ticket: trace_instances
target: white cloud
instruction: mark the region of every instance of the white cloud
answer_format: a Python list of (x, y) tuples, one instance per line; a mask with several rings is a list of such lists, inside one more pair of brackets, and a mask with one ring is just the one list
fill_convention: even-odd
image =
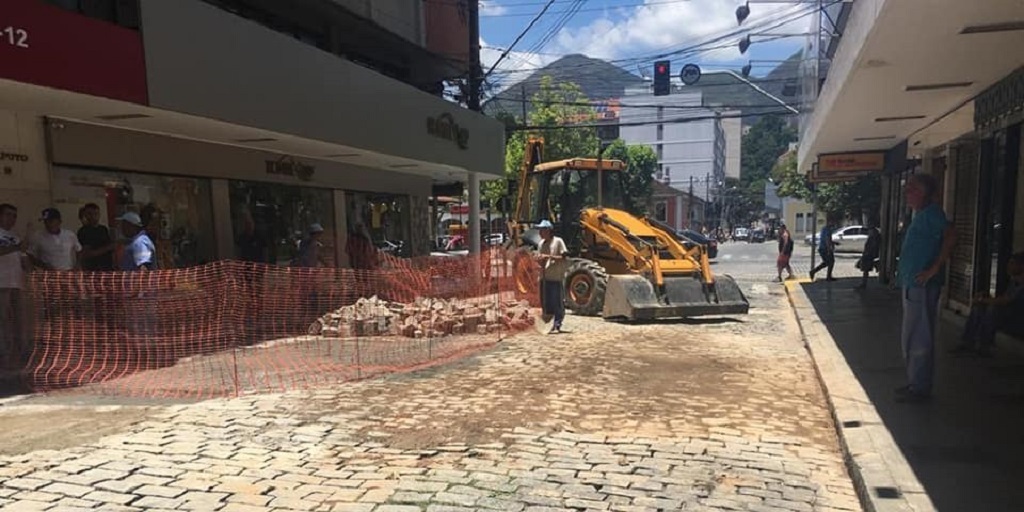
[[(737, 0), (693, 0), (667, 3), (663, 0), (645, 0), (643, 6), (609, 9), (585, 26), (561, 30), (554, 40), (556, 51), (563, 53), (582, 53), (595, 58), (616, 59), (650, 55), (702, 43), (712, 37), (738, 29), (735, 16)], [(708, 62), (732, 61), (743, 58), (735, 44), (740, 36), (736, 36), (708, 46), (728, 46), (721, 49), (706, 51), (690, 57), (693, 61)], [(771, 6), (752, 4), (747, 24), (770, 18), (779, 11), (791, 12), (798, 10), (798, 6)], [(806, 29), (807, 17), (797, 22), (775, 29), (789, 31)]]
[(508, 12), (508, 8), (500, 4), (494, 0), (480, 0), (480, 14), (487, 16), (500, 16), (505, 14)]
[[(513, 51), (499, 63), (492, 76), (488, 78), (488, 82), (496, 86), (499, 91), (503, 87), (519, 82), (524, 79), (537, 69), (542, 67), (557, 59), (557, 56), (545, 54), (528, 54), (517, 51)], [(481, 38), (481, 63), (485, 73), (500, 57), (504, 50), (489, 45)]]

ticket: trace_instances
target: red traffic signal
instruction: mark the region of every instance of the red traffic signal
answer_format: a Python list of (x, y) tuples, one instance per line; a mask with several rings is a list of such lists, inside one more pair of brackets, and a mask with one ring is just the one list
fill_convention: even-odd
[(665, 60), (655, 62), (654, 67), (654, 96), (670, 95), (671, 87), (670, 81), (671, 77), (671, 66), (670, 61)]

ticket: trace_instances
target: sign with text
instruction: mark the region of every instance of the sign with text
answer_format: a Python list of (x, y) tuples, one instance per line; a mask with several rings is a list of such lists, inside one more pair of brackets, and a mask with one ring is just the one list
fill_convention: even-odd
[(427, 120), (427, 132), (432, 136), (448, 140), (453, 142), (461, 149), (468, 149), (469, 130), (456, 123), (453, 116), (449, 113), (444, 113), (436, 117), (429, 117)]
[(30, 157), (28, 155), (15, 152), (9, 152), (0, 150), (0, 176), (13, 176), (16, 169), (30, 161)]
[(265, 160), (265, 169), (267, 174), (278, 175), (293, 176), (297, 178), (301, 181), (308, 181), (312, 180), (315, 170), (315, 166), (301, 162), (293, 157), (285, 155), (275, 160)]
[(832, 174), (839, 174), (853, 172), (882, 172), (885, 168), (885, 152), (856, 152), (852, 153), (823, 154), (818, 156), (818, 172), (824, 176)]
[(0, 77), (17, 81), (143, 104), (148, 102), (144, 53), (140, 32), (63, 9), (39, 0), (5, 0), (0, 7)]
[(811, 181), (816, 183), (852, 181), (862, 176), (874, 173), (882, 173), (885, 169), (885, 151), (880, 152), (860, 152), (825, 154), (819, 155), (817, 163), (810, 176)]

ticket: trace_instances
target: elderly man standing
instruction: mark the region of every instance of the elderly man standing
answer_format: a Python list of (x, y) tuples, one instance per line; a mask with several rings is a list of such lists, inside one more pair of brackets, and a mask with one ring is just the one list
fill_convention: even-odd
[(0, 207), (0, 365), (21, 362), (28, 356), (27, 338), (25, 330), (25, 309), (23, 292), (26, 261), (24, 253), (25, 242), (13, 231), (17, 220), (18, 212), (17, 207), (4, 202)]
[(935, 332), (939, 297), (945, 274), (945, 266), (955, 246), (955, 230), (943, 211), (935, 200), (938, 189), (937, 181), (930, 175), (917, 174), (910, 177), (907, 182), (905, 192), (907, 203), (915, 213), (906, 232), (901, 250), (898, 268), (897, 280), (902, 289), (903, 318), (902, 329), (902, 349), (907, 370), (908, 384), (896, 390), (897, 400), (901, 402), (924, 402), (930, 399), (933, 385)]
[(560, 273), (549, 275), (548, 269), (555, 270), (555, 261), (563, 259), (567, 249), (563, 239), (553, 234), (553, 224), (546, 219), (537, 224), (542, 240), (538, 250), (540, 262), (543, 269), (541, 285), (541, 294), (543, 313), (555, 317), (552, 332), (560, 333), (565, 314), (565, 308), (563, 294), (563, 284)]

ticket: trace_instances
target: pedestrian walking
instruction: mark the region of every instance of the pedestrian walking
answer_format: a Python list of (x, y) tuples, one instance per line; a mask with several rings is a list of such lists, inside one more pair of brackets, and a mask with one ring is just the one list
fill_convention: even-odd
[(905, 189), (906, 203), (914, 212), (902, 245), (897, 273), (897, 278), (902, 289), (903, 317), (901, 343), (908, 379), (907, 385), (896, 390), (897, 400), (903, 402), (922, 402), (930, 399), (933, 384), (935, 331), (939, 298), (945, 275), (945, 266), (955, 246), (955, 229), (935, 200), (938, 189), (937, 181), (931, 175), (915, 174), (908, 179)]
[(561, 272), (557, 272), (556, 262), (563, 259), (567, 249), (563, 239), (554, 235), (552, 222), (543, 219), (537, 226), (541, 234), (542, 241), (538, 249), (538, 257), (543, 269), (541, 285), (541, 295), (542, 309), (545, 316), (554, 316), (554, 324), (551, 332), (556, 333), (561, 332), (565, 314), (565, 308), (563, 294), (563, 282)]
[(25, 246), (23, 241), (13, 230), (17, 220), (17, 208), (9, 203), (0, 204), (0, 361), (4, 366), (23, 363), (29, 355), (28, 339), (26, 331), (25, 306), (23, 293), (26, 258), (23, 251)]
[(868, 281), (868, 277), (871, 272), (875, 270), (876, 264), (880, 251), (881, 235), (877, 228), (878, 221), (873, 218), (868, 221), (867, 230), (867, 239), (861, 256), (857, 262), (855, 267), (862, 271), (862, 278), (861, 282), (855, 289), (862, 290), (866, 289)]
[(26, 252), (33, 264), (37, 267), (45, 270), (68, 271), (78, 267), (78, 255), (83, 250), (77, 236), (69, 230), (63, 229), (60, 211), (54, 208), (48, 208), (42, 211), (41, 220), (44, 224), (44, 231), (32, 237)]
[(833, 276), (833, 271), (835, 264), (835, 244), (832, 238), (833, 233), (838, 220), (832, 216), (828, 216), (826, 223), (819, 235), (817, 251), (822, 260), (822, 263), (810, 271), (810, 278), (813, 282), (816, 273), (824, 269), (827, 269), (826, 281), (837, 281)]
[(781, 225), (779, 229), (777, 268), (778, 274), (776, 282), (782, 282), (782, 271), (787, 270), (787, 279), (792, 279), (795, 277), (790, 264), (791, 257), (794, 250), (794, 243), (792, 239), (791, 234), (785, 225)]

